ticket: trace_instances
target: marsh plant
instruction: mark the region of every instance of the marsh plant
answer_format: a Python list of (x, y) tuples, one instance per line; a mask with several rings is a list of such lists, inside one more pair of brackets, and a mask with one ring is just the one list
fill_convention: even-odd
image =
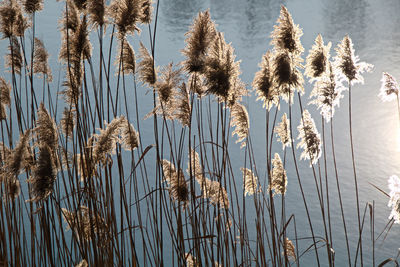
[[(0, 124), (1, 130), (0, 153), (0, 266), (300, 266), (304, 258), (313, 259), (316, 265), (334, 266), (336, 257), (345, 258), (350, 266), (364, 263), (367, 231), (364, 227), (367, 220), (358, 196), (356, 156), (353, 149), (351, 95), (353, 85), (363, 82), (362, 73), (372, 69), (371, 65), (358, 61), (351, 38), (347, 35), (337, 44), (335, 56), (331, 59), (331, 43), (324, 44), (322, 35), (318, 35), (306, 58), (303, 54), (305, 50), (301, 43), (302, 29), (296, 24), (287, 8), (283, 5), (271, 35), (271, 47), (267, 43), (252, 84), (247, 86), (241, 79), (240, 60), (236, 57), (233, 44), (227, 43), (208, 10), (198, 13), (187, 32), (182, 62), (158, 66), (156, 53), (159, 1), (143, 0), (82, 1), (66, 0), (58, 23), (62, 36), (58, 57), (61, 67), (61, 88), (57, 87), (45, 43), (35, 36), (36, 18), (45, 6), (42, 1), (3, 0), (0, 5), (0, 31), (8, 49), (4, 51), (6, 72), (0, 76)], [(349, 129), (356, 200), (352, 215), (344, 215), (339, 175), (336, 163), (334, 136), (334, 114), (347, 90), (349, 95)], [(265, 114), (265, 158), (256, 160), (254, 150), (261, 148), (253, 143), (247, 101), (253, 93), (262, 101)], [(287, 212), (288, 187), (298, 187), (308, 228), (300, 230), (296, 224), (300, 215)], [(389, 181), (389, 207), (393, 209), (388, 218), (392, 224), (400, 222), (400, 179), (393, 175)], [(393, 76), (384, 72), (380, 97), (385, 101), (398, 100), (399, 85)], [(304, 179), (310, 179), (315, 186), (312, 196), (316, 198), (321, 217), (310, 216), (310, 194), (303, 187)], [(339, 222), (331, 221), (330, 194), (337, 194), (342, 218)], [(341, 225), (345, 244), (333, 243), (332, 224)], [(349, 235), (346, 224), (356, 217), (358, 225), (357, 236)], [(138, 90), (145, 90), (152, 106), (138, 104)], [(303, 175), (298, 167), (300, 160), (306, 161), (311, 172)], [(371, 234), (374, 241), (374, 206), (368, 205), (370, 209)], [(306, 101), (305, 75), (313, 89)], [(327, 179), (335, 179), (337, 191), (329, 191)], [(335, 168), (335, 178), (328, 177), (326, 169), (328, 165)], [(345, 255), (335, 254), (335, 248), (345, 246)], [(324, 138), (330, 128), (331, 144)], [(144, 122), (154, 125), (143, 130)], [(231, 153), (236, 146), (240, 153)], [(312, 105), (305, 109), (306, 102)], [(321, 125), (317, 116), (319, 110)]]

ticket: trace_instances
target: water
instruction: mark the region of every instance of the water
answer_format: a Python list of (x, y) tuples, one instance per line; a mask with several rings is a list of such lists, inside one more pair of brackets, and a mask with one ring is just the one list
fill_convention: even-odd
[[(382, 72), (387, 71), (396, 77), (400, 77), (400, 34), (398, 30), (400, 26), (400, 2), (396, 0), (378, 1), (368, 0), (306, 1), (221, 0), (217, 1), (165, 0), (160, 2), (160, 11), (157, 31), (156, 64), (160, 66), (165, 65), (172, 61), (176, 64), (183, 59), (181, 51), (184, 47), (185, 32), (198, 12), (209, 9), (218, 30), (224, 32), (226, 41), (232, 43), (237, 59), (241, 60), (242, 79), (249, 90), (262, 55), (271, 48), (269, 35), (278, 16), (281, 4), (285, 5), (291, 13), (295, 23), (300, 25), (304, 33), (301, 40), (305, 50), (304, 59), (319, 32), (326, 42), (331, 41), (334, 48), (346, 33), (352, 38), (356, 52), (362, 60), (375, 65), (373, 73), (364, 75), (366, 84), (355, 86), (353, 92), (353, 129), (361, 205), (363, 212), (365, 203), (375, 201), (375, 221), (376, 233), (380, 233), (387, 223), (390, 210), (387, 206), (388, 198), (369, 184), (371, 183), (382, 189), (387, 191), (387, 178), (394, 174), (400, 175), (400, 135), (398, 115), (395, 102), (383, 103), (378, 97)], [(335, 133), (335, 146), (343, 199), (350, 237), (353, 262), (357, 238), (357, 221), (356, 217), (353, 172), (351, 163), (350, 144), (348, 133), (348, 97), (347, 91), (334, 117)], [(37, 36), (42, 39), (52, 56), (50, 60), (53, 71), (54, 80), (53, 85), (57, 89), (59, 65), (57, 59), (60, 43), (57, 21), (62, 11), (63, 2), (45, 1), (45, 10), (37, 15), (37, 23), (42, 26), (37, 29)], [(265, 142), (264, 138), (265, 124), (265, 113), (260, 102), (255, 102), (254, 93), (244, 100), (250, 115), (251, 138), (254, 146), (262, 148), (255, 150), (258, 172), (263, 175), (260, 180), (265, 179)], [(333, 227), (333, 247), (336, 253), (336, 266), (345, 266), (347, 262), (343, 232), (332, 163), (330, 140), (327, 137), (329, 186), (331, 190), (331, 208)], [(287, 213), (296, 215), (299, 236), (306, 237), (310, 234), (291, 157), (288, 156), (287, 168), (288, 174)], [(323, 236), (320, 212), (311, 170), (308, 163), (303, 161), (299, 166), (305, 193), (311, 212), (317, 235)], [(377, 262), (396, 255), (398, 248), (397, 237), (400, 232), (400, 226), (394, 225), (385, 242), (380, 238), (377, 244)], [(144, 121), (143, 126), (142, 141), (145, 145), (153, 143), (152, 123)], [(139, 109), (145, 113), (150, 111), (151, 99), (144, 88), (140, 93)], [(240, 156), (232, 159), (233, 165), (240, 169), (244, 153), (237, 148), (233, 148), (232, 152)], [(370, 247), (369, 228), (369, 217), (367, 209), (364, 243), (366, 247)], [(311, 113), (321, 132), (321, 119), (314, 106), (307, 106)], [(296, 127), (300, 121), (298, 103), (295, 99), (293, 123)], [(371, 250), (364, 248), (365, 266), (372, 266)], [(310, 266), (315, 254), (308, 253), (303, 258), (303, 266)], [(306, 82), (306, 92), (302, 99), (305, 106), (312, 86)], [(140, 39), (147, 45), (148, 31), (144, 27)], [(283, 155), (280, 145), (274, 144), (273, 151)], [(134, 48), (138, 51), (138, 40), (133, 37)], [(283, 105), (278, 118), (288, 109)], [(5, 49), (6, 45), (3, 40), (0, 48)], [(250, 237), (256, 239), (254, 232)], [(326, 131), (330, 129), (326, 123)], [(297, 129), (293, 134), (297, 137)], [(336, 54), (331, 50), (331, 56)]]

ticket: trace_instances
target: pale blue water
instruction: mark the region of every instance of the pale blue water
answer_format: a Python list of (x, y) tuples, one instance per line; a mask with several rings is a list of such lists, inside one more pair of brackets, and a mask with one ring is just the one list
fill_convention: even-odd
[[(271, 48), (269, 35), (278, 16), (281, 4), (285, 5), (291, 13), (295, 22), (303, 29), (304, 34), (301, 40), (304, 47), (306, 56), (318, 33), (322, 34), (325, 42), (331, 41), (334, 48), (346, 33), (352, 38), (356, 52), (362, 60), (375, 65), (373, 73), (364, 75), (366, 85), (356, 85), (353, 91), (353, 123), (357, 171), (358, 171), (361, 206), (363, 212), (365, 203), (375, 201), (375, 221), (376, 233), (380, 233), (386, 224), (390, 210), (387, 206), (388, 199), (369, 184), (370, 182), (387, 191), (387, 178), (394, 174), (400, 175), (400, 133), (396, 102), (382, 103), (378, 96), (382, 71), (386, 71), (400, 78), (400, 15), (400, 2), (396, 0), (378, 1), (370, 0), (310, 1), (273, 1), (251, 0), (247, 1), (233, 0), (205, 1), (183, 0), (165, 0), (160, 3), (156, 50), (156, 64), (160, 66), (172, 62), (177, 63), (183, 59), (180, 51), (184, 46), (185, 33), (198, 12), (209, 9), (218, 30), (224, 32), (226, 41), (231, 42), (238, 59), (241, 60), (242, 79), (249, 89), (262, 55)], [(353, 263), (357, 236), (357, 229), (354, 189), (348, 131), (348, 97), (346, 93), (334, 118), (336, 151), (343, 198), (350, 237)], [(57, 88), (59, 66), (57, 58), (60, 42), (57, 21), (62, 11), (63, 2), (45, 1), (45, 8), (37, 17), (37, 36), (43, 40), (50, 53), (54, 79), (53, 86)], [(244, 100), (249, 110), (252, 142), (254, 146), (262, 149), (255, 149), (258, 172), (265, 175), (265, 144), (264, 136), (265, 113), (260, 102), (255, 102), (254, 93)], [(291, 156), (288, 156), (287, 169), (288, 173), (287, 214), (295, 213), (299, 237), (309, 237), (309, 231), (299, 190)], [(332, 167), (330, 167), (328, 175), (329, 185), (332, 190), (331, 201), (335, 257), (337, 266), (346, 266), (347, 262), (341, 217), (337, 199), (336, 186)], [(317, 235), (323, 236), (323, 231), (313, 178), (308, 162), (303, 161), (300, 165), (302, 180)], [(394, 225), (383, 245), (381, 237), (377, 243), (377, 263), (389, 257), (395, 257), (399, 248), (398, 240), (400, 225)], [(369, 232), (369, 219), (367, 211), (364, 244), (365, 266), (372, 266)], [(145, 121), (142, 125), (142, 144), (147, 145), (153, 143), (152, 122)], [(150, 111), (151, 103), (151, 96), (145, 94), (147, 89), (143, 89), (139, 94), (141, 98), (139, 108), (143, 115)], [(239, 155), (236, 159), (232, 156), (233, 166), (242, 167), (243, 152), (236, 146), (230, 152)], [(301, 259), (302, 266), (312, 266), (314, 262), (314, 253), (308, 253)], [(315, 107), (308, 107), (321, 132), (321, 120)], [(294, 107), (293, 123), (296, 127), (300, 121), (297, 102)], [(148, 33), (146, 27), (139, 38), (148, 45)], [(305, 106), (311, 87), (307, 82), (306, 92), (302, 100)], [(281, 145), (275, 145), (272, 150), (282, 155)], [(328, 163), (332, 166), (332, 158), (328, 144)], [(132, 40), (137, 51), (138, 41), (135, 36)], [(3, 52), (7, 44), (2, 40), (0, 46)], [(283, 106), (278, 118), (288, 109)], [(307, 241), (303, 241), (302, 248), (307, 247)], [(326, 251), (321, 248), (321, 257)], [(3, 71), (3, 57), (0, 62)], [(255, 233), (249, 237), (255, 239)], [(336, 53), (331, 49), (331, 56)], [(248, 209), (249, 217), (252, 211)]]

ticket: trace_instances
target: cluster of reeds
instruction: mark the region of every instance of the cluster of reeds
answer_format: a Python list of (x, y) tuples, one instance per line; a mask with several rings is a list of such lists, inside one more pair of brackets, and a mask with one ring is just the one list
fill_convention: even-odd
[[(300, 265), (304, 255), (314, 257), (316, 265), (335, 266), (335, 257), (346, 257), (349, 266), (363, 263), (364, 214), (359, 200), (356, 163), (353, 147), (351, 116), (351, 86), (364, 80), (360, 73), (371, 70), (371, 65), (359, 62), (348, 35), (336, 47), (334, 61), (330, 57), (331, 42), (325, 45), (319, 34), (303, 65), (302, 29), (295, 24), (288, 10), (283, 6), (271, 36), (271, 49), (263, 55), (250, 91), (241, 80), (240, 62), (236, 58), (232, 45), (226, 42), (223, 33), (219, 32), (208, 11), (198, 13), (186, 35), (183, 61), (176, 65), (157, 66), (155, 52), (159, 1), (143, 0), (66, 0), (59, 26), (62, 33), (61, 49), (58, 57), (63, 66), (62, 91), (54, 85), (44, 43), (35, 36), (35, 16), (43, 7), (43, 1), (4, 0), (0, 7), (0, 31), (9, 48), (6, 55), (7, 76), (0, 77), (0, 114), (1, 132), (0, 155), (0, 265), (19, 266), (138, 266), (251, 266), (281, 266)], [(356, 199), (357, 236), (350, 236), (347, 231), (340, 186), (341, 176), (337, 169), (334, 142), (333, 115), (345, 90), (349, 91), (349, 128)], [(266, 114), (265, 139), (266, 175), (257, 168), (251, 136), (249, 115), (243, 100), (252, 90), (263, 103)], [(297, 179), (309, 228), (300, 230), (307, 235), (297, 235), (296, 214), (286, 213), (287, 186), (296, 186)], [(309, 201), (302, 185), (306, 177), (299, 172), (298, 161), (305, 159), (311, 168), (321, 215), (318, 221), (310, 215)], [(342, 222), (331, 222), (330, 193), (327, 170), (328, 165), (334, 166)], [(315, 105), (321, 116), (322, 135), (312, 115), (303, 105), (305, 90), (303, 73), (313, 86), (309, 103)], [(389, 206), (393, 208), (390, 218), (399, 223), (400, 180), (392, 176)], [(399, 86), (393, 77), (385, 73), (381, 95), (385, 100), (398, 99)], [(333, 223), (342, 223), (347, 255), (335, 255), (335, 247), (344, 244), (333, 244), (332, 227)], [(138, 89), (151, 90), (153, 106), (139, 111)], [(154, 142), (143, 143), (143, 123), (153, 123)], [(332, 157), (327, 157), (325, 123), (329, 123)], [(232, 153), (231, 135), (240, 145), (241, 153)], [(144, 46), (136, 32), (150, 36), (149, 47)], [(293, 105), (299, 106), (301, 119), (296, 123), (293, 118)], [(232, 157), (240, 157), (241, 166), (234, 166)], [(288, 177), (287, 169), (294, 169), (297, 177)], [(350, 238), (355, 240), (356, 247), (350, 247)], [(32, 35), (24, 36), (29, 27)], [(372, 220), (374, 207), (370, 206)], [(279, 112), (282, 120), (277, 122)], [(276, 143), (282, 143), (282, 150)]]

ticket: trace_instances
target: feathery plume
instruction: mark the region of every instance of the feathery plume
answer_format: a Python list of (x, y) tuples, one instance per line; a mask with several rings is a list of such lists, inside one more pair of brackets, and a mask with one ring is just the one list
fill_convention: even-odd
[(83, 182), (87, 179), (98, 175), (97, 172), (93, 158), (87, 158), (84, 153), (82, 154), (77, 153), (76, 155), (75, 153), (76, 166), (78, 173), (80, 177), (80, 181)]
[(189, 189), (182, 170), (181, 169), (177, 170), (173, 164), (167, 160), (163, 159), (161, 162), (164, 176), (164, 181), (168, 182), (168, 189), (171, 197), (174, 201), (178, 201), (183, 203), (185, 208), (189, 203)]
[(373, 65), (363, 62), (359, 62), (359, 57), (355, 56), (355, 52), (354, 50), (352, 41), (347, 34), (343, 39), (338, 45), (335, 49), (337, 53), (335, 57), (335, 66), (339, 71), (338, 73), (351, 84), (353, 85), (357, 83), (363, 83), (364, 80), (361, 74), (364, 72), (369, 72), (373, 69)]
[(31, 24), (27, 18), (21, 13), (23, 12), (18, 12), (18, 14), (17, 14), (14, 26), (14, 35), (20, 37), (24, 36), (26, 29), (28, 29), (31, 25)]
[(37, 115), (37, 126), (34, 130), (37, 135), (39, 145), (44, 145), (46, 144), (50, 150), (54, 153), (56, 152), (58, 145), (58, 135), (57, 126), (55, 122), (50, 115), (46, 109), (43, 103), (41, 103), (38, 110)]
[[(0, 142), (0, 173), (1, 173), (3, 168), (5, 165), (7, 160), (10, 156), (11, 154), (11, 150), (2, 142)], [(1, 183), (1, 179), (0, 177), (0, 181)]]
[(105, 16), (106, 11), (105, 0), (87, 0), (87, 3), (86, 3), (90, 21), (93, 25), (98, 26), (102, 26), (106, 23)]
[[(133, 49), (128, 40), (124, 39), (119, 43), (119, 48), (116, 60), (114, 64), (118, 66), (121, 64), (121, 71), (125, 74), (135, 74), (135, 54)], [(121, 46), (123, 46), (122, 51), (121, 50)]]
[(128, 122), (128, 120), (126, 120), (122, 123), (121, 132), (121, 142), (124, 149), (129, 150), (133, 150), (139, 146), (139, 135), (137, 131), (135, 130), (133, 125)]
[(310, 98), (315, 98), (308, 103), (311, 104), (315, 104), (320, 111), (321, 115), (322, 115), (328, 123), (333, 116), (335, 111), (335, 107), (338, 106), (339, 108), (340, 99), (343, 98), (342, 91), (345, 90), (341, 80), (336, 77), (335, 72), (330, 62), (328, 62), (328, 70), (322, 74), (314, 85), (314, 87), (310, 95)]
[(196, 180), (199, 184), (201, 187), (205, 179), (202, 168), (202, 166), (200, 163), (200, 158), (198, 153), (193, 149), (191, 149), (191, 155), (190, 160), (188, 163), (187, 172), (190, 176), (190, 168), (192, 171), (192, 175)]
[(271, 171), (271, 184), (268, 189), (270, 190), (274, 190), (274, 194), (279, 194), (284, 195), (286, 191), (287, 181), (287, 175), (285, 170), (281, 159), (278, 153), (275, 153), (274, 158), (273, 160), (272, 158), (272, 163), (273, 167)]
[(287, 117), (286, 113), (284, 113), (281, 119), (281, 122), (276, 126), (275, 127), (274, 131), (277, 135), (278, 137), (278, 142), (281, 142), (282, 144), (283, 150), (285, 147), (289, 147), (291, 146), (290, 129), (290, 121)]
[(48, 82), (52, 82), (52, 73), (50, 68), (48, 64), (48, 60), (49, 56), (41, 40), (37, 38), (35, 38), (35, 42), (34, 59), (33, 58), (34, 63), (33, 68), (33, 72), (41, 74), (45, 76)]
[(281, 5), (280, 15), (277, 21), (277, 25), (274, 25), (274, 30), (271, 35), (272, 40), (270, 44), (274, 45), (275, 49), (279, 51), (280, 50), (286, 51), (293, 54), (301, 54), (304, 50), (303, 46), (301, 45), (300, 38), (303, 34), (302, 30), (299, 26), (294, 24), (291, 14), (288, 11), (285, 6)]
[(73, 130), (75, 126), (75, 111), (73, 108), (69, 108), (65, 107), (63, 113), (63, 115), (60, 122), (62, 133), (63, 131), (64, 135), (70, 138), (71, 138), (73, 134)]
[(21, 74), (21, 70), (23, 62), (22, 60), (21, 49), (18, 39), (14, 36), (10, 37), (10, 39), (11, 44), (9, 46), (9, 52), (6, 56), (6, 60), (5, 66), (10, 69), (10, 72), (13, 71), (18, 74)]
[(62, 207), (62, 213), (65, 220), (68, 225), (66, 230), (70, 229), (75, 232), (76, 236), (79, 240), (84, 240), (88, 241), (92, 239), (92, 233), (97, 234), (97, 238), (102, 241), (103, 245), (107, 238), (107, 233), (108, 227), (104, 220), (98, 213), (93, 210), (89, 210), (89, 208), (85, 206), (80, 206), (77, 211), (73, 212), (69, 211)]
[[(72, 0), (68, 0), (66, 1), (67, 5), (68, 14), (64, 11), (61, 19), (59, 23), (64, 31), (71, 30), (72, 32), (76, 32), (79, 24), (81, 23), (80, 21), (80, 17), (78, 11), (78, 10), (75, 4)], [(66, 39), (66, 35), (62, 38)]]
[(238, 85), (238, 76), (240, 73), (239, 66), (239, 62), (235, 62), (235, 57), (233, 49), (231, 45), (225, 42), (224, 37), (222, 33), (218, 32), (214, 40), (210, 49), (209, 54), (206, 60), (206, 66), (204, 74), (205, 78), (205, 84), (207, 88), (207, 94), (213, 94), (217, 96), (220, 102), (227, 101), (230, 95), (234, 89), (234, 87)]
[(330, 56), (329, 52), (331, 47), (331, 41), (325, 47), (321, 33), (316, 38), (314, 43), (306, 59), (305, 71), (305, 75), (309, 77), (311, 81), (312, 80), (316, 79), (322, 75), (327, 69)]
[(124, 121), (126, 120), (124, 116), (122, 116), (113, 119), (109, 124), (105, 123), (105, 129), (100, 129), (100, 134), (94, 134), (93, 136), (95, 140), (93, 148), (93, 158), (96, 163), (101, 162), (105, 165), (108, 160), (108, 156), (115, 153), (116, 144), (119, 140), (118, 135), (123, 126)]
[(393, 219), (395, 223), (400, 224), (400, 180), (398, 176), (394, 175), (392, 175), (388, 180), (388, 186), (390, 190), (390, 191), (389, 195), (390, 199), (387, 206), (392, 208), (392, 210), (389, 217), (390, 220)]
[(10, 106), (11, 102), (11, 87), (9, 83), (7, 83), (5, 79), (1, 77), (0, 78), (0, 120), (3, 120), (7, 118), (7, 116), (5, 108), (6, 106)]
[(245, 188), (244, 194), (245, 196), (248, 195), (250, 196), (260, 191), (260, 188), (258, 188), (258, 179), (250, 169), (245, 168), (241, 168), (242, 174), (243, 172), (243, 176), (244, 190)]
[(197, 262), (196, 258), (189, 253), (185, 253), (186, 259), (186, 267), (197, 267), (200, 265)]
[(35, 12), (41, 11), (43, 8), (43, 0), (24, 0), (23, 3), (24, 8), (26, 12), (26, 13), (31, 14)]
[(289, 102), (289, 94), (290, 96), (290, 103), (294, 102), (293, 101), (294, 89), (296, 88), (302, 95), (304, 92), (303, 86), (304, 80), (299, 68), (302, 68), (301, 63), (302, 59), (297, 56), (291, 56), (286, 52), (278, 52), (273, 56), (272, 63), (274, 82), (278, 89), (279, 95), (287, 102)]
[(382, 79), (381, 78), (382, 85), (380, 89), (380, 92), (378, 96), (385, 102), (386, 101), (390, 101), (394, 100), (398, 97), (399, 91), (399, 85), (395, 78), (387, 72), (383, 72)]
[(78, 264), (74, 266), (77, 267), (88, 267), (88, 264), (86, 260), (84, 259)]
[(33, 177), (28, 179), (27, 182), (31, 183), (31, 192), (32, 198), (26, 201), (29, 202), (36, 202), (46, 200), (50, 195), (53, 191), (53, 186), (56, 179), (57, 174), (56, 170), (55, 159), (49, 146), (44, 144), (39, 149), (39, 154), (38, 159), (35, 165), (33, 173)]
[(269, 110), (274, 104), (278, 107), (279, 99), (279, 93), (274, 83), (272, 68), (271, 59), (272, 61), (272, 53), (268, 50), (265, 55), (263, 55), (261, 63), (259, 65), (260, 69), (255, 75), (252, 85), (258, 96), (257, 99), (263, 101), (263, 106)]
[(157, 80), (156, 75), (157, 77), (157, 70), (156, 70), (154, 65), (154, 61), (152, 57), (149, 53), (148, 51), (142, 43), (140, 43), (139, 56), (141, 60), (138, 64), (138, 70), (140, 75), (140, 79), (143, 83), (147, 83), (149, 86), (153, 86), (154, 84)]
[(302, 159), (310, 159), (310, 165), (316, 163), (321, 155), (321, 144), (322, 144), (321, 140), (320, 135), (317, 130), (315, 123), (311, 116), (306, 108), (303, 112), (302, 118), (298, 127), (299, 134), (298, 139), (301, 141), (297, 144), (297, 148), (302, 148), (303, 150), (300, 157)]
[(16, 24), (19, 14), (21, 14), (21, 9), (18, 3), (14, 0), (6, 0), (1, 2), (0, 5), (0, 31), (2, 34), (4, 39), (5, 38), (9, 38), (13, 36), (14, 34)]
[(294, 248), (293, 242), (286, 237), (285, 241), (284, 239), (284, 244), (286, 255), (291, 258), (291, 259), (295, 261), (296, 259), (295, 246)]
[(144, 24), (150, 24), (152, 19), (152, 14), (153, 10), (152, 3), (154, 1), (150, 0), (142, 0), (142, 15), (140, 18), (140, 22)]
[(18, 176), (23, 168), (27, 168), (30, 166), (31, 162), (31, 155), (29, 149), (29, 145), (30, 135), (31, 131), (28, 129), (22, 134), (21, 135), (18, 143), (14, 149), (12, 150), (10, 155), (6, 160), (5, 164), (5, 168), (10, 175), (11, 176)]
[(216, 181), (213, 181), (207, 178), (205, 178), (200, 182), (200, 178), (196, 179), (199, 184), (200, 184), (202, 192), (202, 197), (205, 198), (209, 199), (211, 203), (215, 206), (218, 206), (222, 209), (229, 209), (230, 202), (229, 201), (228, 195), (226, 189), (222, 186), (220, 182)]
[(79, 11), (81, 11), (81, 12), (85, 10), (86, 9), (87, 1), (88, 0), (73, 0), (75, 4)]
[(143, 15), (142, 12), (143, 7), (142, 6), (142, 1), (132, 0), (114, 0), (109, 7), (109, 13), (115, 24), (117, 26), (119, 38), (123, 38), (129, 33), (134, 34), (135, 31), (140, 32), (140, 29), (136, 25), (141, 19)]
[(187, 89), (186, 85), (183, 81), (182, 83), (179, 87), (177, 92), (175, 102), (176, 100), (176, 108), (175, 112), (174, 117), (180, 121), (183, 126), (187, 126), (189, 127), (191, 123), (191, 106), (189, 93)]
[(241, 148), (247, 145), (245, 140), (248, 136), (249, 132), (249, 117), (246, 109), (244, 105), (237, 103), (235, 103), (231, 108), (232, 117), (231, 124), (232, 127), (235, 127), (235, 129), (232, 133), (232, 136), (237, 135), (238, 139), (235, 143), (240, 143), (241, 141)]
[(186, 34), (187, 38), (185, 39), (186, 45), (185, 49), (182, 52), (187, 59), (183, 62), (186, 71), (190, 73), (195, 72), (202, 73), (204, 70), (208, 51), (216, 35), (215, 23), (211, 20), (209, 11), (208, 10), (204, 12), (199, 12), (198, 16), (194, 20), (189, 30)]

